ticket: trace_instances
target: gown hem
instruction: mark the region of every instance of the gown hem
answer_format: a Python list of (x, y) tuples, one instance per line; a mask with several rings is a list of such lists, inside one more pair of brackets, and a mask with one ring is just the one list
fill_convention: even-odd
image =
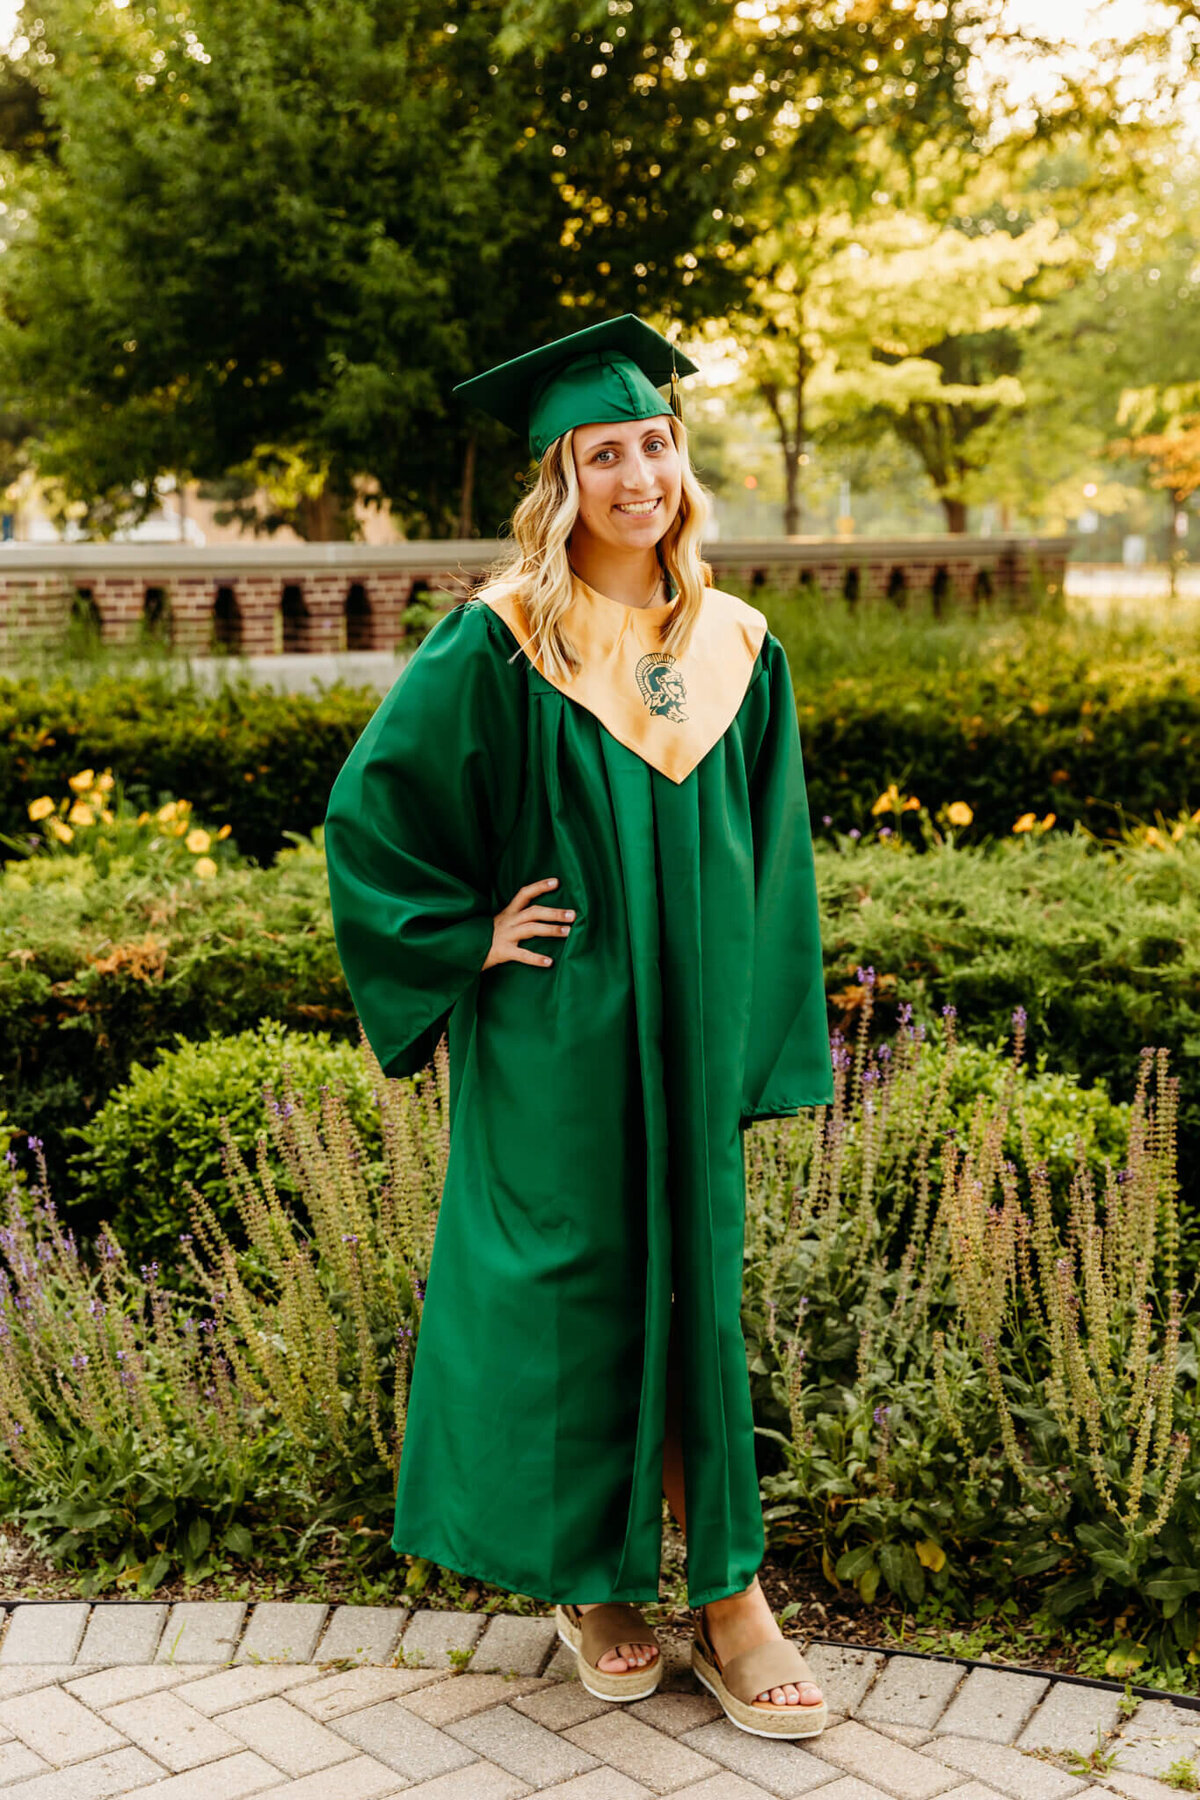
[[(429, 1550), (401, 1548), (393, 1542), (391, 1548), (397, 1554), (417, 1556), (451, 1572), (469, 1579), (482, 1580), (509, 1593), (539, 1600), (552, 1605), (565, 1604), (624, 1603), (640, 1605), (659, 1604), (661, 1597), (659, 1592), (639, 1589), (625, 1589), (596, 1598), (589, 1595), (567, 1596), (545, 1594), (487, 1571), (478, 1566), (468, 1569), (458, 1567), (444, 1555)], [(693, 1609), (745, 1591), (758, 1573), (758, 1567), (744, 1580), (730, 1586), (724, 1585), (708, 1589), (695, 1596), (688, 1592), (688, 1607)]]
[(793, 1102), (742, 1112), (741, 1121), (743, 1125), (750, 1122), (797, 1116), (798, 1111), (822, 1105), (832, 1105), (835, 1097), (831, 1091), (818, 1097), (811, 1097)]

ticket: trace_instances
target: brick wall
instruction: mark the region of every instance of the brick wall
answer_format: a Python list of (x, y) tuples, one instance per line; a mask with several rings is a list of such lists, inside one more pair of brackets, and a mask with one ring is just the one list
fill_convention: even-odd
[[(142, 545), (0, 546), (0, 649), (60, 638), (74, 607), (92, 614), (106, 643), (135, 641), (146, 624), (154, 625), (180, 650), (203, 655), (222, 648), (251, 654), (393, 649), (399, 640), (403, 612), (416, 591), (465, 595), (501, 552), (501, 544), (489, 541), (378, 546), (331, 544), (279, 547), (256, 544), (241, 550)], [(990, 598), (1021, 606), (1062, 588), (1070, 539), (944, 538), (908, 540), (741, 540), (703, 546), (717, 585), (733, 585), (751, 594), (761, 585), (804, 586), (823, 596), (843, 595), (858, 603), (903, 605), (929, 595), (937, 612)]]

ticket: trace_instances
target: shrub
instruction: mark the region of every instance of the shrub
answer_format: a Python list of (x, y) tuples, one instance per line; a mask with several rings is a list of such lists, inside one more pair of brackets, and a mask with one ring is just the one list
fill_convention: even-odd
[(13, 1188), (0, 1241), (0, 1442), (0, 1497), (53, 1562), (79, 1570), (87, 1593), (116, 1584), (149, 1594), (175, 1573), (196, 1582), (237, 1560), (304, 1571), (316, 1540), (332, 1533), (369, 1567), (388, 1559), (395, 1474), (403, 1434), (411, 1350), (417, 1333), (447, 1148), (448, 1069), (443, 1048), (435, 1067), (409, 1082), (386, 1082), (365, 1050), (366, 1078), (379, 1097), (382, 1159), (366, 1158), (344, 1098), (331, 1090), (312, 1111), (293, 1087), (266, 1125), (302, 1199), (294, 1210), (276, 1194), (264, 1156), (254, 1177), (236, 1147), (228, 1155), (228, 1189), (247, 1247), (238, 1252), (207, 1201), (194, 1206), (188, 1294), (171, 1287), (171, 1271), (129, 1258), (110, 1232), (101, 1233), (94, 1262), (84, 1257), (45, 1193), (45, 1171), (31, 1205)]
[(83, 769), (71, 776), (62, 795), (42, 794), (29, 804), (27, 828), (21, 837), (0, 841), (15, 853), (2, 869), (8, 891), (17, 893), (61, 879), (81, 886), (95, 875), (101, 879), (153, 873), (164, 886), (186, 878), (211, 879), (239, 860), (228, 823), (208, 830), (195, 816), (188, 799), (170, 799), (152, 813), (133, 806), (110, 770)]
[(180, 794), (188, 797), (199, 817), (229, 824), (242, 853), (269, 862), (286, 842), (288, 831), (306, 834), (322, 823), (333, 778), (380, 700), (377, 691), (333, 686), (317, 698), (234, 683), (212, 692), (164, 679), (109, 677), (82, 688), (57, 680), (43, 686), (33, 681), (0, 681), (0, 833), (14, 838), (28, 827), (28, 805), (63, 788), (71, 775), (85, 767), (111, 769), (134, 804), (151, 811)]
[[(1176, 843), (1100, 846), (1081, 833), (1020, 836), (986, 848), (958, 843), (952, 829), (918, 856), (893, 840), (818, 846), (817, 869), (830, 1017), (845, 1030), (852, 1030), (864, 1000), (858, 967), (876, 968), (876, 1028), (891, 1026), (902, 1002), (928, 1023), (950, 1002), (980, 1043), (1003, 1041), (1013, 1009), (1029, 995), (1029, 1054), (1083, 1083), (1115, 1092), (1132, 1058), (1150, 1040), (1168, 1048), (1181, 1075), (1179, 1120), (1185, 1215), (1200, 1222), (1200, 1060), (1192, 1053), (1200, 1004), (1200, 832), (1191, 824)], [(29, 892), (0, 879), (0, 1083), (14, 1124), (43, 1137), (56, 1186), (65, 1178), (65, 1129), (84, 1125), (136, 1062), (150, 1062), (165, 1044), (253, 1027), (264, 1017), (353, 1039), (357, 1024), (336, 956), (319, 835), (288, 848), (269, 870), (229, 868), (219, 880), (185, 882), (165, 893), (147, 876), (101, 879), (94, 871)]]
[[(1200, 1646), (1200, 1572), (1194, 1547), (1200, 1522), (1200, 1457), (1192, 1451), (1200, 1424), (1194, 1392), (1176, 1376), (1195, 1361), (1198, 1319), (1181, 1311), (1174, 1136), (1176, 1089), (1164, 1052), (1144, 1051), (1119, 1164), (1082, 1146), (1065, 1197), (1057, 1205), (1017, 1078), (1025, 1021), (1016, 1015), (1012, 1073), (993, 1103), (956, 1118), (948, 1103), (957, 1048), (953, 1009), (947, 1009), (945, 1051), (934, 1087), (922, 1073), (924, 1030), (904, 1016), (894, 1055), (871, 1057), (864, 1023), (853, 1050), (840, 1037), (835, 1048), (836, 1099), (833, 1108), (763, 1126), (755, 1145), (754, 1228), (746, 1307), (764, 1437), (777, 1446), (781, 1466), (763, 1479), (771, 1537), (871, 1601), (880, 1586), (915, 1606), (931, 1591), (969, 1615), (974, 1594), (1003, 1598), (1028, 1583), (1056, 1616), (1136, 1617), (1136, 1634), (1154, 1660), (1174, 1668)], [(1003, 1153), (1014, 1110), (1022, 1149), (1014, 1158)]]
[[(310, 1108), (319, 1107), (320, 1092), (333, 1085), (344, 1093), (349, 1116), (372, 1158), (379, 1155), (379, 1120), (366, 1065), (351, 1043), (288, 1030), (274, 1019), (256, 1028), (195, 1043), (181, 1038), (149, 1067), (138, 1063), (85, 1127), (72, 1135), (83, 1147), (70, 1156), (69, 1177), (74, 1190), (72, 1219), (79, 1226), (105, 1218), (128, 1253), (147, 1261), (169, 1257), (186, 1225), (193, 1187), (206, 1199), (224, 1228), (236, 1239), (240, 1224), (225, 1170), (225, 1146), (231, 1142), (250, 1160), (263, 1127), (265, 1088), (281, 1095), (286, 1081)], [(278, 1192), (291, 1199), (300, 1198), (291, 1170), (278, 1149), (267, 1144), (268, 1165)]]
[[(970, 839), (1009, 835), (1022, 814), (1053, 812), (1061, 829), (1079, 823), (1100, 837), (1118, 833), (1123, 821), (1193, 810), (1200, 801), (1200, 662), (1191, 646), (1165, 647), (1160, 635), (1145, 640), (1049, 619), (938, 623), (923, 615), (904, 620), (879, 607), (852, 618), (841, 604), (764, 591), (752, 595), (788, 648), (796, 684), (812, 814), (817, 832), (872, 829), (874, 803), (891, 782), (915, 791), (933, 815), (955, 802), (971, 807)], [(375, 690), (333, 686), (314, 698), (236, 682), (213, 693), (166, 678), (106, 677), (82, 687), (66, 682), (0, 681), (0, 833), (15, 835), (25, 826), (27, 806), (85, 765), (113, 769), (137, 804), (151, 810), (176, 794), (188, 795), (200, 816), (229, 823), (242, 853), (267, 863), (295, 831), (305, 835), (322, 822), (332, 781), (381, 697)]]
[[(911, 1607), (929, 1593), (967, 1617), (980, 1594), (999, 1602), (1032, 1583), (1059, 1615), (1115, 1621), (1164, 1667), (1177, 1667), (1200, 1646), (1200, 1464), (1194, 1384), (1175, 1379), (1196, 1364), (1197, 1321), (1178, 1300), (1172, 1079), (1162, 1051), (1142, 1056), (1119, 1168), (1100, 1146), (1110, 1118), (1080, 1150), (1066, 1193), (1054, 1193), (1035, 1133), (1038, 1080), (1020, 1081), (1023, 1019), (998, 1098), (955, 1111), (957, 1040), (952, 1009), (938, 1043), (906, 1015), (893, 1042), (870, 1048), (868, 1002), (853, 1047), (837, 1035), (834, 1104), (747, 1131), (747, 1248), (744, 1324), (754, 1363), (756, 1419), (778, 1462), (762, 1478), (770, 1540), (867, 1600), (888, 1589)], [(239, 1250), (207, 1201), (195, 1205), (186, 1293), (153, 1261), (139, 1270), (107, 1231), (94, 1261), (82, 1256), (44, 1194), (10, 1194), (0, 1291), (0, 1498), (53, 1560), (79, 1570), (88, 1592), (117, 1580), (149, 1593), (178, 1570), (194, 1581), (244, 1557), (284, 1571), (305, 1568), (317, 1536), (331, 1535), (368, 1570), (389, 1566), (390, 1517), (410, 1366), (447, 1154), (448, 1063), (443, 1043), (432, 1069), (408, 1082), (386, 1082), (364, 1051), (380, 1110), (382, 1157), (373, 1165), (338, 1093), (323, 1095), (319, 1118), (292, 1088), (266, 1126), (301, 1198), (293, 1207), (277, 1195), (264, 1150), (255, 1175), (232, 1148), (226, 1172), (245, 1247)], [(1021, 1146), (1011, 1159), (1002, 1150), (1014, 1108)]]
[[(146, 867), (101, 877), (87, 858), (34, 859), (13, 879), (0, 880), (0, 1082), (13, 1123), (43, 1137), (55, 1187), (64, 1180), (67, 1130), (83, 1126), (137, 1063), (147, 1063), (181, 1036), (201, 1040), (216, 1031), (237, 1032), (270, 1017), (294, 1029), (320, 1029), (352, 1040), (357, 1026), (333, 943), (324, 865), (319, 847), (307, 842), (283, 853), (271, 870), (229, 868), (216, 880), (176, 882), (166, 890)], [(63, 870), (63, 878), (30, 887), (30, 874), (38, 868)]]

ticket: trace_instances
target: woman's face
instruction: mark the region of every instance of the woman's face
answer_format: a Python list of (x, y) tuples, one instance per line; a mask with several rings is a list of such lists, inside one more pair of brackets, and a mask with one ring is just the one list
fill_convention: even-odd
[(572, 447), (580, 495), (575, 531), (582, 529), (601, 544), (622, 551), (652, 548), (663, 536), (679, 510), (682, 483), (680, 457), (670, 430), (669, 414), (656, 418), (623, 422), (585, 424), (574, 428)]

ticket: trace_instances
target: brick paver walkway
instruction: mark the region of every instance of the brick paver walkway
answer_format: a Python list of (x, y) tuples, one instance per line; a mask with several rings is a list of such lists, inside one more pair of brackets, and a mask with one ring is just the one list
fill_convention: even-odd
[[(1053, 1800), (1084, 1794), (1167, 1800), (1196, 1787), (1200, 1760), (1200, 1711), (1150, 1698), (1122, 1721), (1116, 1693), (1039, 1675), (812, 1644), (807, 1653), (827, 1694), (832, 1715), (826, 1732), (804, 1743), (765, 1740), (736, 1730), (692, 1675), (679, 1644), (667, 1643), (664, 1686), (653, 1698), (628, 1706), (595, 1701), (574, 1678), (575, 1655), (557, 1641), (552, 1618), (303, 1604), (89, 1605), (83, 1602), (11, 1606), (0, 1645), (0, 1800), (237, 1800), (259, 1793), (315, 1800), (504, 1800), (536, 1793), (544, 1800), (786, 1800), (818, 1791), (821, 1800)], [(1072, 1759), (1096, 1753), (1094, 1773), (1072, 1772)]]

